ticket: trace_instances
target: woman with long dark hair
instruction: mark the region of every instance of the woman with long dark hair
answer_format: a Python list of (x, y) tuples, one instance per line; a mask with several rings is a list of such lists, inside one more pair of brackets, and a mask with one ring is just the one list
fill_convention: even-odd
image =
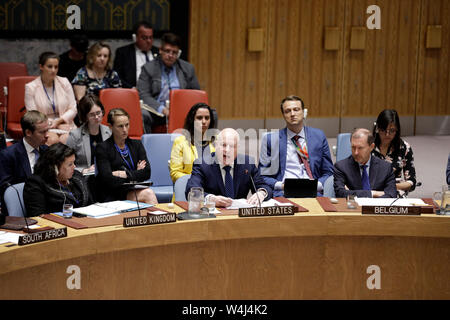
[(43, 214), (54, 212), (61, 212), (64, 204), (73, 204), (74, 207), (81, 207), (86, 206), (92, 203), (92, 199), (89, 193), (86, 183), (81, 174), (75, 170), (75, 151), (71, 148), (61, 143), (56, 143), (51, 146), (39, 158), (35, 166), (33, 175), (29, 178), (25, 184), (23, 193), (25, 208), (26, 206), (27, 216), (37, 216)]
[(415, 189), (416, 183), (416, 176), (413, 153), (411, 146), (401, 138), (401, 129), (399, 117), (397, 111), (393, 109), (386, 109), (381, 112), (378, 117), (373, 130), (373, 134), (375, 138), (375, 147), (372, 154), (391, 163), (396, 179), (396, 185), (398, 194), (402, 196)]
[(174, 142), (171, 153), (170, 166), (170, 175), (173, 182), (185, 175), (191, 174), (194, 161), (199, 158), (199, 155), (206, 156), (215, 151), (213, 144), (214, 138), (211, 134), (207, 134), (207, 130), (215, 127), (216, 126), (211, 107), (204, 103), (197, 103), (190, 109), (186, 117), (184, 125), (183, 135), (175, 139)]

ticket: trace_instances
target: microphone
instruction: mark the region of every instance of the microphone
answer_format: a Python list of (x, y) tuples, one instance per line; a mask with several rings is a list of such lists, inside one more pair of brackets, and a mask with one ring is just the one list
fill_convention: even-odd
[(20, 201), (20, 196), (19, 192), (15, 186), (8, 182), (6, 185), (8, 186), (6, 187), (11, 187), (16, 191), (19, 202), (21, 208), (25, 223), (26, 227), (26, 229), (23, 229), (23, 231), (28, 233), (33, 232), (31, 228), (30, 230), (27, 220), (27, 219), (24, 208), (23, 209), (22, 201)]
[[(258, 191), (257, 190), (253, 179), (251, 173), (249, 176), (253, 187), (255, 191), (255, 193), (256, 195)], [(257, 196), (259, 207), (260, 209), (261, 207), (261, 202), (258, 195)], [(248, 169), (245, 169), (244, 173), (247, 175), (248, 175)]]
[(128, 170), (126, 166), (122, 166), (122, 167), (127, 174), (128, 176), (129, 174), (130, 179), (130, 183), (134, 183), (137, 182), (134, 178), (134, 177), (131, 171), (129, 169)]
[[(135, 181), (134, 177), (131, 171), (126, 168), (126, 166), (122, 166), (122, 167), (128, 175), (128, 173), (131, 179), (130, 183), (137, 183), (137, 181)], [(137, 194), (135, 186), (133, 186), (133, 188), (135, 196), (137, 206), (138, 210), (139, 216), (141, 216), (141, 213), (138, 198), (137, 199)]]

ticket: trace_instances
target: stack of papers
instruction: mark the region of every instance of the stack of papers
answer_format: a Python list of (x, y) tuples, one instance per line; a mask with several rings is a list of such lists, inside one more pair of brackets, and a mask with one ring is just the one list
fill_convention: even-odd
[(8, 243), (9, 242), (13, 243), (18, 244), (18, 241), (19, 237), (21, 234), (9, 232), (6, 232), (0, 231), (0, 244)]
[(398, 199), (394, 198), (358, 198), (358, 197), (355, 199), (359, 206), (415, 206), (425, 206), (428, 205), (422, 201), (424, 200), (417, 198), (402, 198)]
[[(225, 209), (230, 209), (230, 210), (242, 208), (246, 208), (259, 207), (259, 205), (252, 205), (248, 203), (246, 199), (233, 199), (232, 205), (228, 207)], [(261, 203), (261, 207), (284, 206), (292, 206), (292, 204), (290, 203), (283, 203), (273, 199), (269, 199), (268, 201), (265, 201)]]
[[(96, 203), (89, 206), (77, 208), (72, 209), (74, 212), (86, 215), (90, 217), (98, 218), (102, 218), (110, 216), (119, 214), (125, 212), (137, 210), (137, 204), (133, 201), (128, 200), (124, 201), (114, 201), (102, 203)], [(152, 206), (152, 205), (144, 203), (139, 202), (140, 209), (144, 209)]]

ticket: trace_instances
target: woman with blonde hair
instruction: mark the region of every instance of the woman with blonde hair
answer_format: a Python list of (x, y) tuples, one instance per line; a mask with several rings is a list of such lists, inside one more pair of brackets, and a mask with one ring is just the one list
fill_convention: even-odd
[(79, 70), (72, 82), (74, 89), (77, 101), (80, 101), (83, 96), (89, 93), (92, 93), (98, 96), (100, 90), (107, 88), (118, 88), (122, 86), (117, 72), (112, 69), (111, 49), (108, 44), (101, 42), (97, 42), (89, 48), (87, 55), (87, 65)]

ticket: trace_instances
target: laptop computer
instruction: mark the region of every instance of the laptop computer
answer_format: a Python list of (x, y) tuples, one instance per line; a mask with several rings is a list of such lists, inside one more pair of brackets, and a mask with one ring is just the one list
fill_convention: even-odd
[(317, 186), (318, 180), (302, 179), (290, 178), (286, 178), (284, 182), (284, 197), (291, 198), (315, 198), (317, 195)]

